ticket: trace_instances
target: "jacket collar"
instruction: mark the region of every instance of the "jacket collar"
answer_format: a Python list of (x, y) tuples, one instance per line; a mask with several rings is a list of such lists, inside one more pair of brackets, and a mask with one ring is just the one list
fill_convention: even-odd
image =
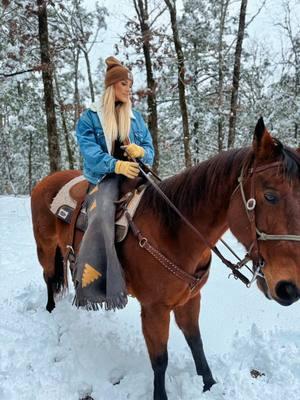
[[(100, 101), (96, 102), (91, 103), (89, 107), (88, 108), (93, 111), (98, 113), (101, 114), (101, 112)], [(134, 114), (132, 109), (131, 111), (131, 119), (136, 119), (136, 118)]]

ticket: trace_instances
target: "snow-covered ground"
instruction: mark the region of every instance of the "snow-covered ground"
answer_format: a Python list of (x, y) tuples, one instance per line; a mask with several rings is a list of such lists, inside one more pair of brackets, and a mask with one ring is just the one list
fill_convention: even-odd
[[(46, 287), (43, 281), (41, 268), (37, 260), (31, 225), (29, 198), (0, 197), (0, 400), (77, 400), (90, 394), (95, 400), (152, 400), (152, 372), (140, 327), (139, 304), (132, 298), (125, 310), (114, 312), (88, 312), (71, 307), (72, 293), (60, 301), (51, 315), (45, 311), (46, 297)], [(300, 303), (286, 308), (265, 299), (256, 287), (247, 290), (240, 282), (227, 278), (228, 271), (218, 260), (214, 259), (210, 280), (203, 290), (201, 321), (202, 335), (207, 357), (217, 383), (210, 392), (202, 393), (202, 381), (196, 375), (191, 355), (177, 327), (172, 321), (169, 345), (169, 364), (166, 377), (166, 386), (170, 400), (222, 400), (252, 400), (269, 398), (276, 400), (300, 400), (300, 327), (297, 315), (300, 309)], [(241, 253), (235, 239), (227, 233), (226, 239)], [(249, 374), (253, 368), (264, 374), (256, 379)]]

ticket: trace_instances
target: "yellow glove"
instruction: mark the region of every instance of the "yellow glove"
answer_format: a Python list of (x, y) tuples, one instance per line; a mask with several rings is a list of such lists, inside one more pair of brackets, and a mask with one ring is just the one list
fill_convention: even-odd
[(144, 157), (145, 153), (145, 151), (142, 147), (135, 144), (128, 144), (130, 145), (123, 146), (126, 152), (125, 154), (133, 158), (140, 158)]
[(139, 172), (138, 164), (134, 162), (122, 161), (118, 160), (116, 163), (115, 168), (115, 173), (118, 174), (122, 174), (131, 179), (132, 179), (138, 176)]

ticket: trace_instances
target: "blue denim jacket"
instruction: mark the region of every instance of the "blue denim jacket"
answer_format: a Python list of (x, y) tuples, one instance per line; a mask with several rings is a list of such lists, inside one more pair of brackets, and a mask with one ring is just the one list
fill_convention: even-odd
[[(76, 136), (84, 162), (83, 167), (83, 174), (88, 181), (94, 184), (98, 183), (106, 174), (115, 172), (115, 165), (117, 161), (113, 156), (109, 154), (102, 126), (99, 118), (97, 112), (87, 108), (83, 113), (78, 121), (76, 128)], [(144, 148), (145, 152), (145, 156), (140, 160), (150, 166), (153, 164), (154, 154), (154, 150), (151, 135), (139, 111), (133, 110), (131, 121), (131, 127), (129, 135), (130, 142), (138, 145)]]

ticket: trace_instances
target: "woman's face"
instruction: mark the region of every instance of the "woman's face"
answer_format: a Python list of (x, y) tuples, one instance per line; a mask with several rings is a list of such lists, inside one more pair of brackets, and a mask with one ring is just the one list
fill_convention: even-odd
[(131, 93), (132, 81), (130, 80), (121, 80), (114, 84), (115, 94), (115, 100), (120, 102), (125, 103), (129, 101)]

